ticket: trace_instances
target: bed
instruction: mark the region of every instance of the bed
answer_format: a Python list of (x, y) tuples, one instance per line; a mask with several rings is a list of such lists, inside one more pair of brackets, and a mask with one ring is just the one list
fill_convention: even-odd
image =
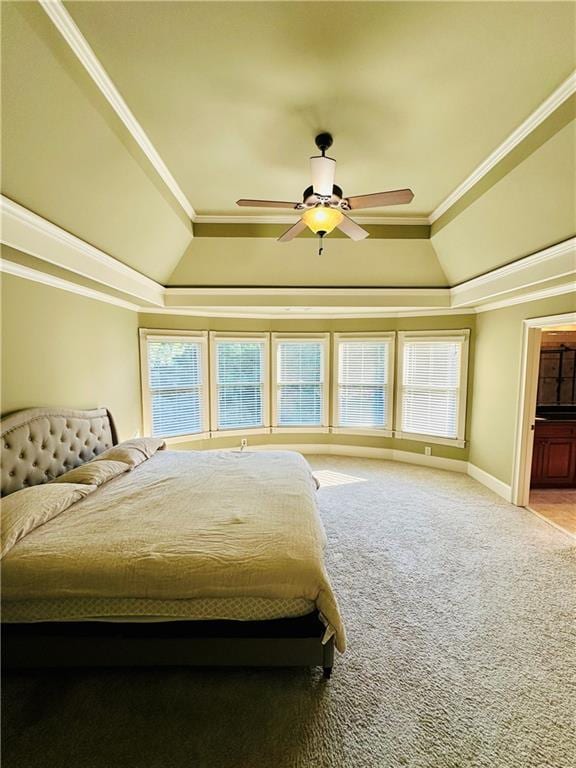
[(345, 650), (344, 628), (324, 565), (325, 534), (316, 508), (314, 481), (307, 462), (298, 454), (276, 451), (254, 453), (226, 451), (195, 452), (166, 450), (162, 440), (146, 439), (119, 443), (111, 414), (104, 408), (90, 411), (38, 408), (16, 412), (0, 420), (2, 451), (1, 490), (9, 524), (3, 521), (2, 566), (2, 627), (5, 666), (168, 665), (322, 666), (325, 678), (331, 675), (335, 648)]

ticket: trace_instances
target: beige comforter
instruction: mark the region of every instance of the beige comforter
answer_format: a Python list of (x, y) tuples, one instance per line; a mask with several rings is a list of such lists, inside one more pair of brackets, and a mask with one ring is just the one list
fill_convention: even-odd
[(313, 479), (307, 462), (298, 454), (286, 452), (239, 453), (231, 452), (202, 453), (161, 451), (131, 472), (116, 478), (27, 535), (3, 558), (3, 599), (14, 600), (66, 597), (139, 597), (175, 599), (233, 597), (302, 598), (312, 600), (335, 633), (337, 649), (344, 651), (345, 635), (336, 602), (323, 563), (325, 536), (315, 503)]

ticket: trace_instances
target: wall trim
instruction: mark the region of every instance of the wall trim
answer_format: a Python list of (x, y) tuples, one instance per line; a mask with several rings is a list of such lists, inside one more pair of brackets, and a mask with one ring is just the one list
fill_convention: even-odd
[(275, 295), (290, 296), (294, 295), (303, 296), (317, 295), (334, 297), (347, 296), (374, 296), (379, 297), (402, 296), (411, 296), (415, 294), (427, 296), (437, 296), (446, 297), (450, 295), (450, 289), (446, 287), (435, 287), (409, 288), (403, 287), (393, 288), (371, 287), (277, 287), (272, 286), (262, 287), (248, 287), (166, 287), (165, 296), (184, 296), (190, 294), (205, 296), (217, 295), (222, 296), (268, 296)]
[[(551, 279), (568, 276), (576, 272), (576, 236), (534, 253), (450, 288), (451, 306), (474, 305), (499, 295), (529, 288)], [(549, 266), (549, 274), (535, 268)]]
[(463, 460), (445, 458), (436, 456), (432, 456), (393, 449), (362, 446), (354, 446), (343, 444), (318, 444), (306, 443), (280, 444), (270, 444), (249, 446), (246, 451), (284, 450), (295, 451), (306, 455), (317, 454), (347, 456), (357, 458), (366, 458), (395, 461), (462, 473), (467, 473), (467, 462)]
[(171, 192), (189, 219), (193, 219), (195, 212), (193, 207), (162, 159), (144, 130), (130, 109), (64, 5), (60, 0), (39, 0), (44, 10), (86, 70), (94, 82)]
[(428, 217), (430, 224), (434, 223), (498, 164), (505, 157), (567, 100), (576, 92), (576, 72), (573, 72), (556, 90), (491, 153), (459, 186), (440, 203)]
[(504, 499), (508, 502), (511, 502), (512, 496), (512, 487), (470, 462), (468, 462), (468, 475)]
[(573, 237), (549, 247), (548, 247), (503, 266), (490, 271), (477, 277), (470, 279), (452, 287), (451, 290), (452, 297), (457, 297), (466, 290), (487, 285), (503, 277), (516, 274), (543, 262), (550, 261), (561, 255), (570, 254), (576, 255), (576, 237)]
[(571, 312), (548, 316), (526, 319), (522, 322), (528, 327), (543, 327), (570, 324), (576, 324), (576, 310), (575, 312)]
[(159, 283), (140, 273), (90, 244), (6, 197), (0, 195), (1, 242), (20, 251), (81, 275), (109, 287), (129, 294), (140, 300), (158, 305), (164, 305), (164, 287)]
[[(4, 196), (0, 196), (1, 241), (15, 249), (134, 297), (134, 311), (149, 313), (246, 319), (252, 318), (275, 319), (322, 319), (387, 318), (468, 315), (568, 293), (574, 290), (574, 282), (569, 282), (533, 291), (528, 290), (558, 277), (568, 277), (576, 272), (576, 236), (453, 287), (298, 287), (251, 286), (243, 287), (166, 287)], [(233, 299), (282, 296), (290, 306), (254, 305), (248, 301), (234, 305), (203, 302), (219, 296)], [(333, 306), (323, 305), (322, 298), (357, 298), (360, 304)], [(311, 299), (315, 297), (319, 300), (313, 307), (290, 303), (290, 299)], [(198, 299), (200, 303), (186, 306), (179, 301), (172, 306), (166, 302), (185, 299)], [(488, 303), (489, 298), (508, 293), (518, 294)], [(93, 297), (106, 301), (105, 293), (94, 292)], [(403, 304), (390, 305), (390, 300), (407, 299)], [(64, 280), (67, 290), (73, 290), (74, 283)], [(364, 302), (370, 298), (375, 302), (367, 307)], [(476, 289), (476, 296), (465, 296)]]
[(112, 295), (89, 288), (35, 269), (2, 259), (0, 262), (0, 272), (26, 279), (52, 287), (61, 289), (81, 296), (117, 306), (132, 311), (139, 311), (139, 306)]
[(142, 307), (140, 311), (144, 314), (160, 314), (196, 317), (212, 317), (236, 319), (283, 319), (300, 320), (323, 319), (327, 320), (342, 319), (366, 319), (370, 318), (383, 319), (388, 318), (450, 316), (462, 316), (475, 315), (475, 308), (452, 309), (448, 307), (433, 308), (392, 310), (388, 311), (377, 308), (371, 310), (365, 307), (312, 307), (302, 311), (292, 307), (248, 307), (237, 309), (228, 307), (198, 306), (196, 307), (180, 307), (148, 308)]
[(476, 307), (476, 312), (479, 313), (496, 310), (523, 303), (535, 301), (560, 295), (574, 293), (576, 286), (575, 282), (569, 282), (564, 284), (526, 293)]
[(522, 324), (523, 328), (521, 354), (520, 376), (518, 386), (517, 411), (515, 429), (512, 483), (512, 500), (514, 504), (525, 506), (529, 504), (531, 470), (534, 435), (532, 428), (536, 411), (541, 335), (542, 329), (555, 325), (576, 323), (576, 312), (525, 319)]

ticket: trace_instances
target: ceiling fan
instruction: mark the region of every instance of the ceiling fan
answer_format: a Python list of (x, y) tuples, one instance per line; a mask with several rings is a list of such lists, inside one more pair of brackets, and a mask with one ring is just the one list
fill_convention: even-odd
[(241, 199), (236, 202), (237, 206), (290, 209), (303, 212), (301, 218), (277, 239), (280, 243), (290, 241), (307, 228), (320, 237), (320, 255), (323, 250), (323, 238), (337, 227), (353, 240), (361, 240), (369, 236), (369, 232), (362, 228), (348, 216), (347, 212), (362, 209), (410, 203), (415, 195), (410, 189), (403, 189), (344, 198), (342, 189), (334, 183), (336, 161), (324, 154), (334, 141), (330, 133), (320, 133), (314, 140), (322, 155), (310, 157), (312, 178), (312, 185), (304, 190), (302, 202), (293, 202)]

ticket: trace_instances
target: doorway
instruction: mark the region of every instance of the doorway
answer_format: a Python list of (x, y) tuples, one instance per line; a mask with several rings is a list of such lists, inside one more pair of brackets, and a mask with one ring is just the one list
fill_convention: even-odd
[(520, 394), (512, 498), (513, 503), (527, 507), (550, 523), (576, 536), (576, 313), (566, 315), (533, 319), (524, 321)]

